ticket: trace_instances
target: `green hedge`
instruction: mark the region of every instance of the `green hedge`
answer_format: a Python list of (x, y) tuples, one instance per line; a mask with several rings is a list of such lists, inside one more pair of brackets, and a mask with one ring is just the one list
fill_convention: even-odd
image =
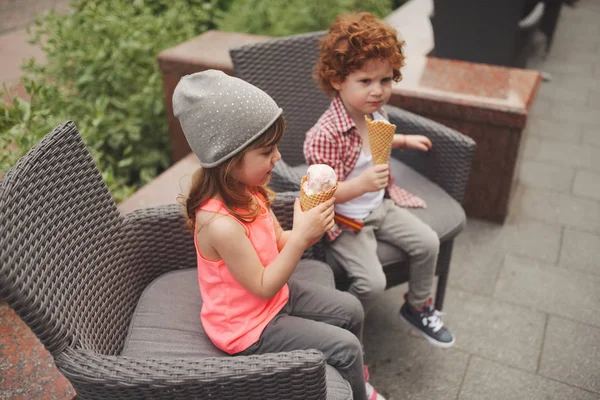
[(230, 11), (222, 19), (217, 22), (219, 29), (226, 31), (242, 32), (272, 36), (283, 36), (327, 29), (338, 14), (354, 11), (368, 11), (379, 17), (384, 17), (392, 11), (392, 0), (288, 0), (284, 1), (278, 0), (233, 0)]
[(13, 108), (3, 103), (0, 124), (0, 167), (4, 172), (35, 143), (61, 121), (69, 119), (75, 121), (87, 145), (90, 149), (116, 201), (123, 200), (138, 187), (150, 180), (169, 165), (168, 136), (163, 101), (162, 82), (156, 59), (159, 52), (213, 27), (220, 3), (215, 0), (107, 0), (91, 1), (77, 0), (70, 3), (73, 12), (67, 16), (50, 12), (36, 22), (33, 32), (33, 42), (41, 45), (48, 61), (44, 66), (30, 60), (25, 67), (28, 77), (22, 82), (32, 98), (30, 104), (19, 100)]
[(34, 28), (32, 42), (41, 45), (48, 61), (44, 65), (31, 61), (24, 66), (26, 73), (23, 83), (31, 98), (30, 103), (15, 98), (13, 106), (0, 101), (0, 177), (33, 145), (61, 121), (74, 120), (94, 157), (116, 201), (121, 201), (169, 166), (169, 139), (163, 101), (162, 82), (156, 58), (159, 52), (212, 28), (277, 36), (326, 29), (337, 14), (350, 11), (370, 11), (382, 17), (391, 11), (391, 0), (134, 0), (71, 0), (71, 14), (62, 15), (51, 12), (38, 19)]

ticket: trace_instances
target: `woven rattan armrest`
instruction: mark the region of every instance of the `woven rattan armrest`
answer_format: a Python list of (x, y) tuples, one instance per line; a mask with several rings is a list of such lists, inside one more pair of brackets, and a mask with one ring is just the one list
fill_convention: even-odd
[(440, 186), (457, 201), (461, 202), (465, 191), (472, 160), (476, 146), (473, 140), (455, 130), (431, 120), (392, 106), (385, 106), (390, 122), (397, 126), (396, 132), (409, 135), (416, 134), (423, 135), (429, 138), (433, 144), (432, 148), (427, 152), (423, 152), (415, 150), (393, 151), (393, 155)]
[(129, 251), (133, 253), (133, 260), (142, 267), (146, 268), (146, 274), (151, 271), (157, 276), (174, 269), (192, 268), (196, 266), (196, 253), (192, 231), (188, 228), (180, 205), (173, 204), (150, 208), (140, 209), (126, 215), (124, 229), (125, 236), (124, 245), (129, 246)]
[(150, 399), (173, 399), (177, 398), (218, 399), (326, 399), (325, 367), (326, 363), (322, 353), (315, 350), (296, 351), (261, 355), (228, 357), (212, 357), (180, 360), (172, 359), (154, 360), (117, 356), (100, 355), (86, 350), (67, 349), (56, 358), (57, 366), (73, 385), (80, 399)]

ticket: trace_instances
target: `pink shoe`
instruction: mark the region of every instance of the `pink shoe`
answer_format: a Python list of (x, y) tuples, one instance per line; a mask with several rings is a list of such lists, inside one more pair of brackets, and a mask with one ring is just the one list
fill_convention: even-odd
[(365, 383), (367, 396), (369, 400), (387, 400), (380, 394), (379, 394), (369, 382), (369, 375), (368, 368), (365, 365), (364, 368)]

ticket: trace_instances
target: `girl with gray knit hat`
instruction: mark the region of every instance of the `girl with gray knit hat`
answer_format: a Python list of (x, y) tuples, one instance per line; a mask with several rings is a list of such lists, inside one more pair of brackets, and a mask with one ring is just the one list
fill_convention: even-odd
[(217, 71), (210, 70), (183, 77), (176, 88), (173, 97), (174, 114), (179, 120), (188, 143), (199, 159), (202, 167), (194, 176), (190, 192), (185, 202), (187, 219), (194, 232), (197, 253), (198, 277), (203, 300), (200, 318), (207, 335), (218, 348), (230, 354), (246, 355), (317, 348), (351, 385), (355, 399), (366, 399), (361, 340), (364, 314), (360, 302), (352, 295), (316, 284), (289, 279), (306, 249), (320, 239), (334, 225), (333, 198), (303, 213), (297, 198), (294, 207), (293, 230), (284, 232), (269, 207), (274, 194), (266, 186), (275, 163), (281, 158), (277, 145), (284, 133), (285, 126), (281, 108), (263, 91), (241, 80)]

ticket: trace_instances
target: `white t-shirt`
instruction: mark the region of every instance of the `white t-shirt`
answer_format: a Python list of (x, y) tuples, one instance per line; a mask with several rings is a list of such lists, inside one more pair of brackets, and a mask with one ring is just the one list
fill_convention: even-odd
[[(360, 196), (341, 204), (336, 204), (334, 208), (335, 212), (354, 219), (364, 219), (374, 210), (382, 204), (385, 192), (385, 190), (383, 189), (375, 192), (368, 192)], [(372, 165), (372, 156), (368, 154), (368, 156), (361, 151), (359, 157), (353, 170), (347, 175), (346, 180), (350, 180), (360, 175)], [(376, 112), (372, 114), (374, 120), (386, 120), (380, 113)]]

